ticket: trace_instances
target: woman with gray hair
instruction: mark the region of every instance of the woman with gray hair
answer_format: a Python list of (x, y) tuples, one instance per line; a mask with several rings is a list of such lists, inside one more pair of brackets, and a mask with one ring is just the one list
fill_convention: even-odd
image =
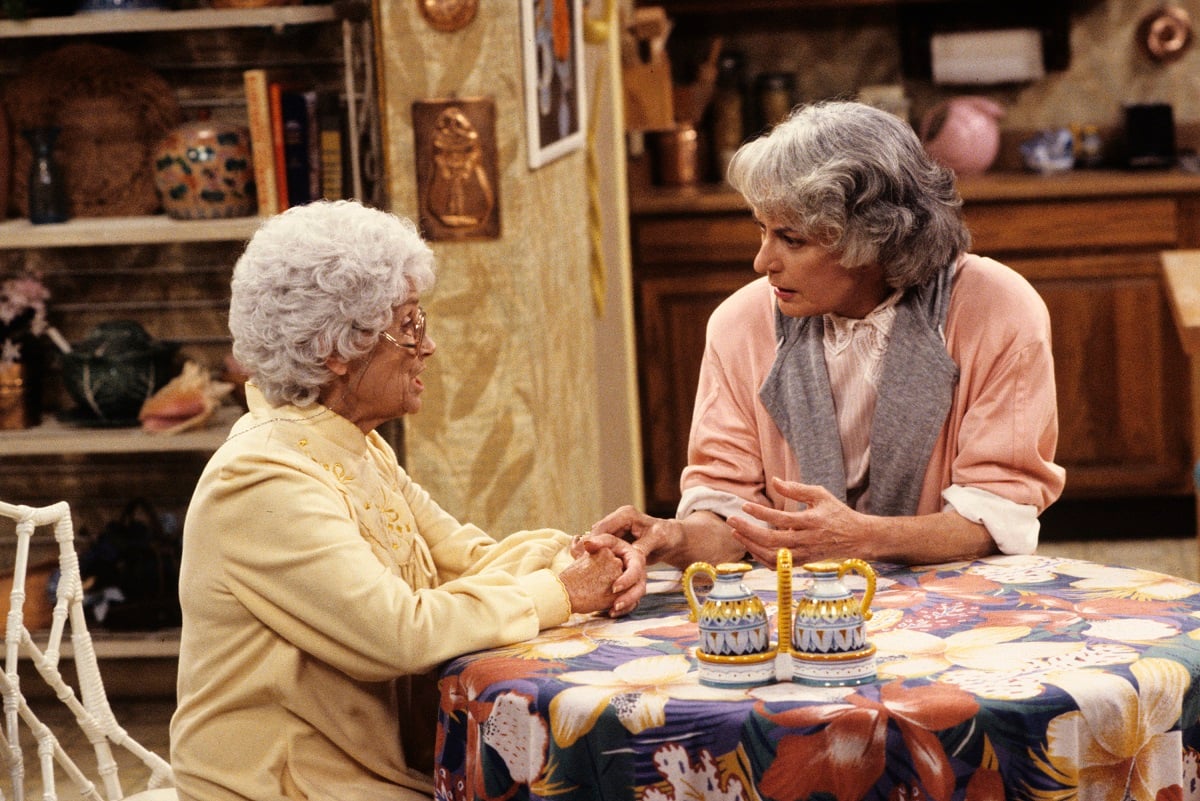
[[(401, 682), (466, 652), (517, 643), (578, 613), (630, 611), (644, 591), (645, 563), (641, 553), (616, 537), (575, 538), (551, 529), (517, 532), (499, 541), (443, 511), (404, 471), (376, 426), (422, 408), (422, 372), (437, 348), (428, 333), (420, 296), (434, 284), (433, 255), (411, 222), (348, 200), (298, 206), (266, 221), (248, 243), (234, 270), (229, 320), (236, 356), (250, 376), (246, 389), (249, 412), (237, 422), (199, 480), (185, 520), (180, 588), (183, 616), (176, 707), (171, 726), (172, 761), (181, 800), (362, 799), (429, 797), (433, 786), (407, 764), (400, 739), (432, 738), (435, 707)], [(407, 715), (406, 702), (423, 703), (430, 713), (416, 721)]]
[(997, 261), (971, 254), (953, 173), (930, 159), (907, 122), (860, 103), (831, 101), (799, 108), (768, 134), (742, 145), (730, 164), (728, 178), (747, 200), (762, 234), (753, 270), (762, 276), (728, 298), (710, 317), (677, 518), (662, 521), (625, 506), (592, 526), (595, 533), (624, 533), (653, 560), (684, 566), (696, 560), (725, 561), (751, 556), (773, 566), (780, 547), (789, 548), (796, 563), (843, 556), (898, 563), (934, 564), (995, 553), (1030, 553), (1036, 548), (1040, 513), (1060, 495), (1065, 471), (1054, 463), (1058, 429), (1049, 317), (1042, 299), (1022, 277)]

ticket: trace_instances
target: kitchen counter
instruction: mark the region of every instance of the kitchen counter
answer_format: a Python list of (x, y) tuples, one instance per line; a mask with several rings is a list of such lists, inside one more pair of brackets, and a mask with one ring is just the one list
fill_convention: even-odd
[[(1186, 193), (1200, 193), (1200, 174), (1178, 170), (1078, 170), (1047, 176), (1026, 172), (994, 172), (961, 179), (958, 185), (966, 202), (983, 202), (1007, 200), (1041, 200), (1075, 198), (1079, 199), (1118, 196), (1147, 196)], [(709, 183), (686, 187), (640, 187), (631, 194), (630, 203), (632, 214), (641, 215), (692, 213), (718, 213), (744, 210), (746, 206), (740, 195), (726, 185)]]

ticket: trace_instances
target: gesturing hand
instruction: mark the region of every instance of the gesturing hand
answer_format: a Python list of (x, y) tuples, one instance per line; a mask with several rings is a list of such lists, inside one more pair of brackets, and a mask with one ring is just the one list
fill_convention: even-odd
[(761, 524), (742, 517), (730, 517), (727, 522), (733, 530), (733, 535), (756, 560), (768, 565), (774, 565), (779, 547), (791, 549), (795, 564), (837, 557), (858, 556), (864, 558), (869, 556), (866, 516), (853, 510), (823, 487), (785, 481), (777, 478), (773, 480), (776, 491), (785, 497), (797, 501), (807, 507), (797, 511), (782, 511), (748, 501), (742, 509)]

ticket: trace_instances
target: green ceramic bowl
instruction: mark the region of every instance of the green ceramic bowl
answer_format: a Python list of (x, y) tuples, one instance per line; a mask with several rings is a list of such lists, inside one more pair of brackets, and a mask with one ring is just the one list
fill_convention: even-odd
[(78, 406), (76, 417), (81, 421), (107, 425), (138, 425), (138, 412), (145, 401), (179, 372), (176, 360), (179, 343), (155, 340), (135, 321), (111, 321), (96, 326), (83, 341), (72, 346), (72, 351), (62, 355), (62, 375), (65, 388)]

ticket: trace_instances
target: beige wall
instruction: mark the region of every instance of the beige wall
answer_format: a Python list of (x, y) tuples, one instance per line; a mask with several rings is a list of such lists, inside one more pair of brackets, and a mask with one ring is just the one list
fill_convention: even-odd
[[(599, 348), (626, 350), (627, 342), (596, 342), (597, 319), (591, 294), (586, 155), (582, 150), (530, 171), (525, 138), (520, 18), (516, 2), (482, 0), (476, 19), (458, 33), (439, 33), (429, 27), (411, 2), (377, 2), (388, 192), (394, 212), (414, 216), (417, 208), (410, 109), (413, 99), (487, 95), (496, 101), (502, 235), (496, 240), (433, 243), (439, 264), (439, 283), (425, 304), (438, 351), (424, 375), (426, 388), (424, 410), (406, 421), (406, 459), (409, 472), (450, 512), (499, 536), (517, 529), (544, 525), (582, 531), (633, 485), (628, 478), (616, 488), (601, 488), (602, 450), (609, 454), (613, 440), (622, 444), (602, 464), (624, 476), (637, 461), (627, 429), (637, 414), (629, 409), (627, 362), (606, 369), (603, 386), (620, 385), (612, 408), (602, 414), (596, 356)], [(620, 310), (606, 322), (609, 337), (627, 329)], [(618, 292), (628, 263), (608, 265)], [(617, 421), (604, 431), (607, 446), (601, 447), (602, 417)], [(616, 254), (623, 253), (617, 229)]]
[[(966, 87), (936, 87), (922, 81), (904, 81), (916, 124), (924, 112), (947, 96), (969, 93), (985, 94), (999, 101), (1009, 111), (1002, 125), (1017, 132), (1081, 122), (1118, 130), (1123, 123), (1123, 103), (1162, 101), (1173, 103), (1177, 124), (1200, 125), (1200, 47), (1193, 47), (1180, 61), (1166, 65), (1151, 61), (1140, 52), (1135, 37), (1141, 17), (1164, 4), (1161, 0), (1083, 0), (1071, 4), (1071, 58), (1068, 70), (1050, 73), (1042, 80), (1030, 84), (974, 89)], [(731, 36), (729, 43), (746, 51), (751, 75), (763, 70), (795, 72), (800, 101), (851, 95), (864, 85), (900, 81), (900, 53), (894, 12), (871, 8), (787, 14), (787, 25)], [(1186, 8), (1196, 25), (1200, 25), (1200, 0), (1172, 0), (1171, 4)]]

